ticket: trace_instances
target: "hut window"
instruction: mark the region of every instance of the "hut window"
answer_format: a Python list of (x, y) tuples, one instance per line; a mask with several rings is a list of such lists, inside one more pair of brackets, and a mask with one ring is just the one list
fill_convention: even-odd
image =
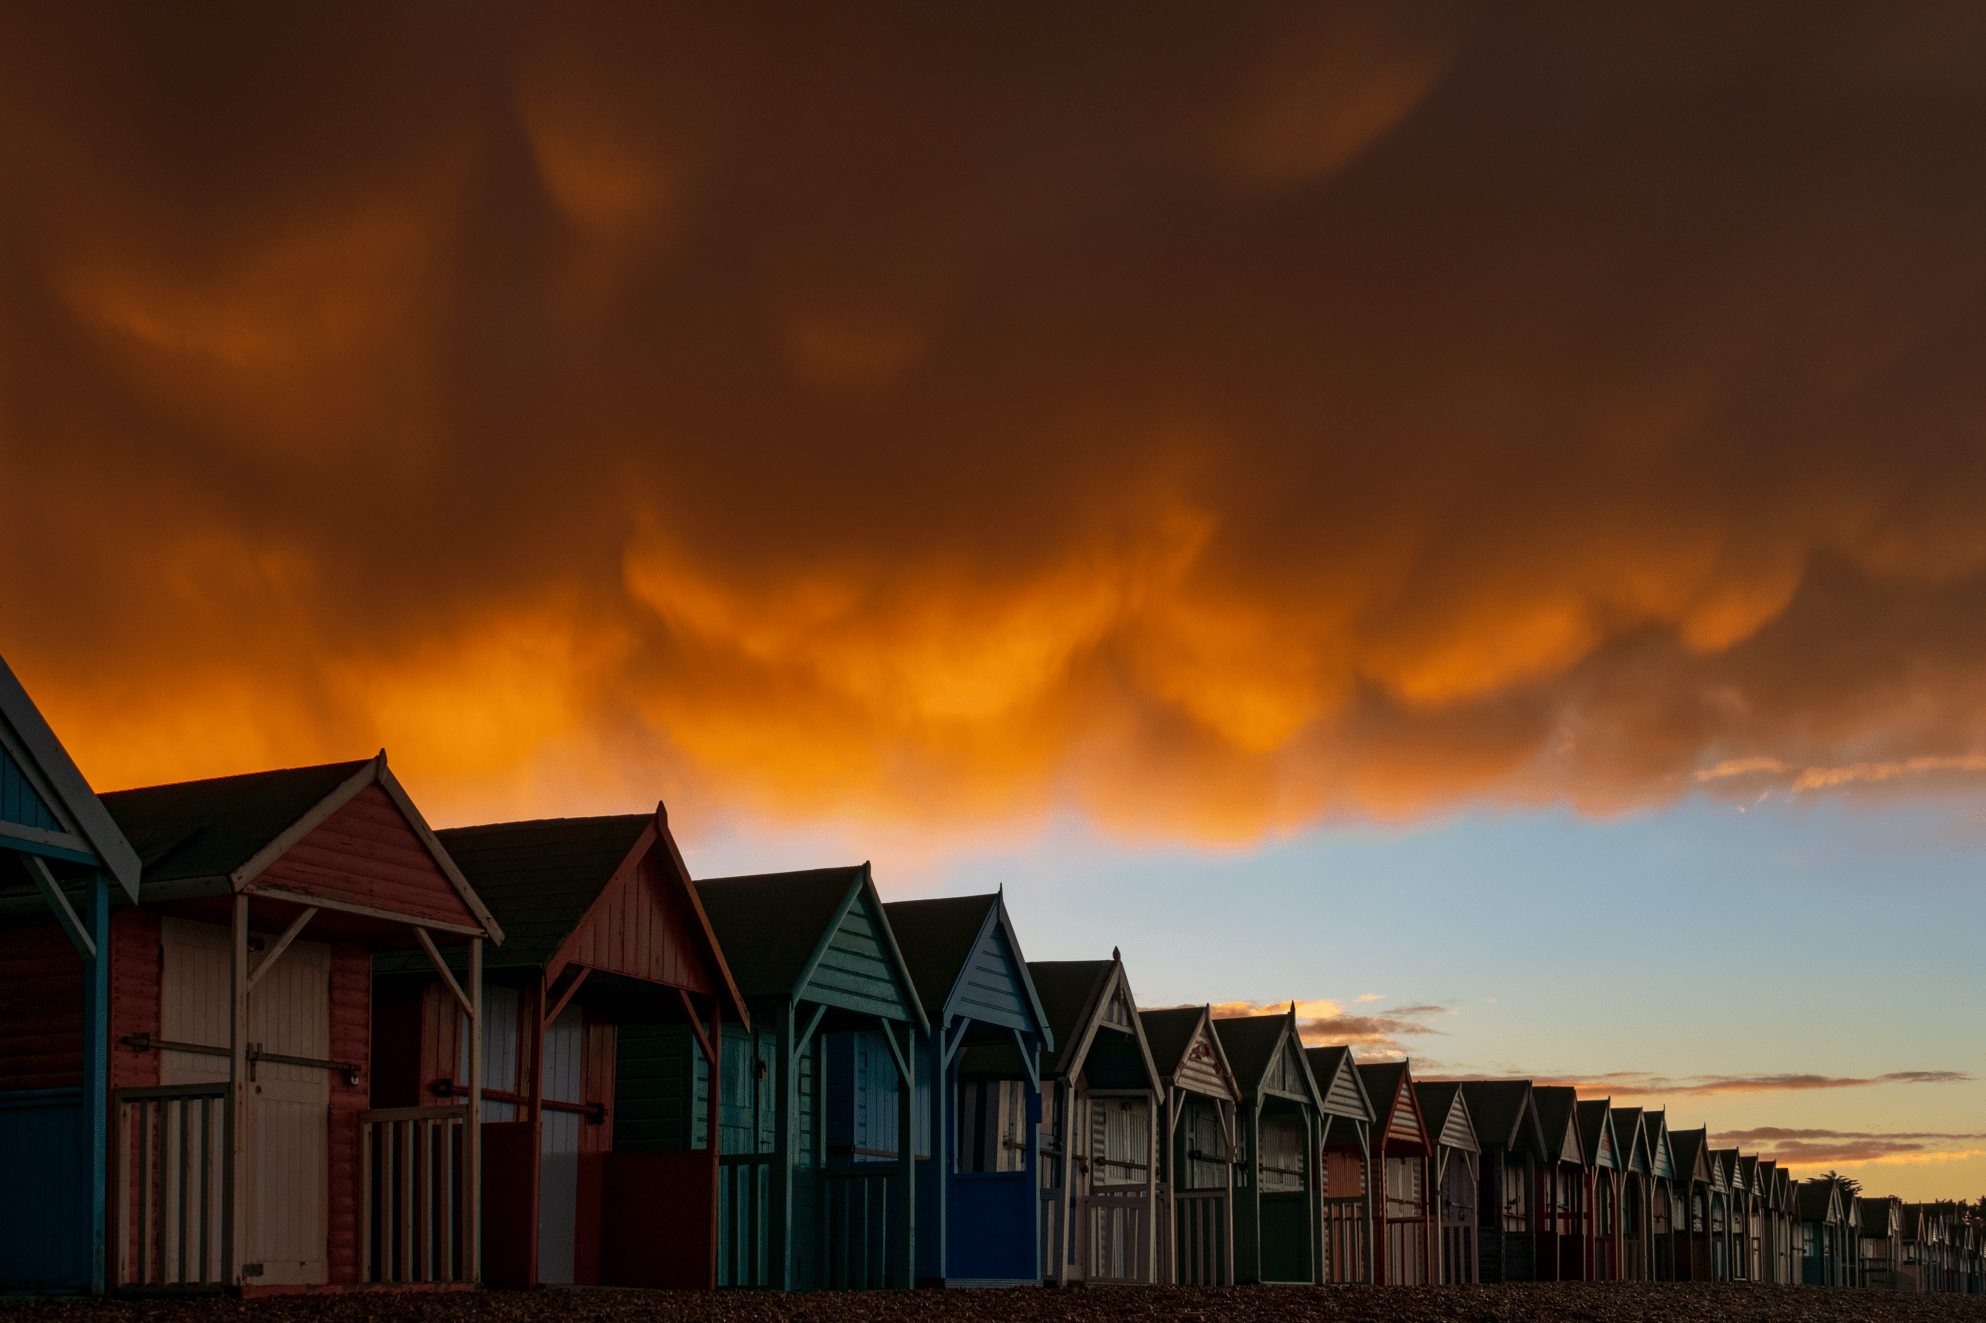
[(1690, 1201), (1690, 1231), (1695, 1232), (1701, 1232), (1705, 1229), (1703, 1203), (1701, 1195), (1692, 1194)]
[(1218, 1188), (1227, 1185), (1227, 1148), (1217, 1106), (1213, 1103), (1197, 1101), (1190, 1104), (1183, 1128), (1187, 1162), (1188, 1188), (1199, 1189)]
[(961, 1082), (959, 1100), (959, 1171), (985, 1173), (1023, 1171), (1027, 1146), (1024, 1138), (1025, 1102), (1021, 1080), (967, 1080)]

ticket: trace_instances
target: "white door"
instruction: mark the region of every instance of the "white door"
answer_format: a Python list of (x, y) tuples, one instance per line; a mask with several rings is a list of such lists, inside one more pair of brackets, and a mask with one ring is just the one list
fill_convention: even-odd
[[(330, 1080), (327, 1069), (262, 1062), (252, 1064), (245, 1133), (245, 1265), (261, 1264), (260, 1284), (322, 1284), (328, 1280), (328, 1112)], [(227, 927), (166, 918), (162, 926), (161, 1038), (227, 1048), (231, 935)], [(249, 995), (248, 1040), (264, 1052), (320, 1060), (329, 1057), (329, 948), (323, 944), (295, 941)], [(161, 1083), (226, 1081), (225, 1056), (169, 1052), (161, 1054)]]
[(1087, 1242), (1086, 1267), (1089, 1280), (1134, 1282), (1150, 1280), (1152, 1118), (1149, 1103), (1143, 1098), (1105, 1096), (1089, 1098), (1089, 1178), (1085, 1200)]
[[(547, 1109), (542, 1116), (539, 1258), (539, 1281), (550, 1284), (571, 1284), (575, 1276), (579, 1149), (583, 1117), (574, 1113)], [(585, 1103), (583, 1063), (583, 1015), (579, 1006), (569, 1005), (544, 1033), (543, 1098), (574, 1103)]]

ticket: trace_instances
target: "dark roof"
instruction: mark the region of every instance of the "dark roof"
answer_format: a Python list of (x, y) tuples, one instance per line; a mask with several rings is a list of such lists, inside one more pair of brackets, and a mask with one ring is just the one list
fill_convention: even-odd
[(979, 895), (890, 902), (882, 906), (920, 1000), (932, 1016), (941, 1016), (992, 910), (1000, 903), (997, 892)]
[[(1581, 1146), (1589, 1165), (1596, 1161), (1601, 1137), (1606, 1125), (1611, 1104), (1606, 1100), (1581, 1100), (1576, 1103), (1576, 1114), (1580, 1135)], [(1626, 1168), (1626, 1156), (1619, 1151), (1617, 1134), (1617, 1145), (1613, 1160), (1618, 1167)]]
[(1886, 1238), (1890, 1233), (1890, 1219), (1894, 1196), (1860, 1197), (1855, 1200), (1860, 1228), (1864, 1234)]
[(1257, 1088), (1274, 1058), (1288, 1024), (1287, 1011), (1276, 1014), (1213, 1018), (1213, 1027), (1238, 1085), (1245, 1091)]
[(505, 944), (485, 955), (488, 968), (541, 967), (548, 964), (580, 922), (655, 818), (653, 813), (537, 820), (446, 829), (435, 833), (505, 932)]
[(367, 760), (270, 771), (116, 791), (99, 797), (142, 861), (144, 883), (225, 876), (235, 871), (373, 760)]
[(1707, 1151), (1707, 1128), (1700, 1127), (1693, 1130), (1681, 1131), (1674, 1130), (1668, 1131), (1672, 1159), (1676, 1180), (1689, 1180), (1694, 1178), (1697, 1153)]
[(1572, 1124), (1577, 1098), (1576, 1088), (1569, 1086), (1534, 1086), (1532, 1094), (1550, 1159), (1554, 1161), (1562, 1160), (1565, 1134)]
[(1202, 1005), (1149, 1010), (1141, 1009), (1137, 1012), (1156, 1066), (1161, 1076), (1168, 1078), (1175, 1074), (1197, 1027), (1207, 1008)]
[(1480, 1143), (1513, 1146), (1533, 1088), (1528, 1080), (1463, 1081), (1464, 1094), (1472, 1117), (1475, 1121)]
[(1799, 1215), (1802, 1221), (1824, 1222), (1828, 1212), (1830, 1198), (1834, 1187), (1834, 1182), (1821, 1178), (1814, 1178), (1799, 1182), (1798, 1188), (1798, 1205)]
[(1400, 1089), (1400, 1081), (1406, 1070), (1406, 1062), (1393, 1062), (1355, 1063), (1355, 1067), (1375, 1112), (1374, 1123), (1383, 1127), (1389, 1123), (1395, 1109)]
[(1054, 1073), (1064, 1073), (1063, 1057), (1075, 1049), (1081, 1034), (1083, 1013), (1110, 977), (1116, 961), (1028, 961), (1027, 969), (1059, 1050), (1049, 1068)]
[(1415, 1083), (1414, 1089), (1430, 1142), (1439, 1144), (1451, 1112), (1461, 1097), (1461, 1086), (1457, 1081), (1434, 1083)]
[(694, 885), (740, 991), (745, 996), (791, 995), (804, 969), (848, 895), (865, 877), (868, 865), (862, 865), (697, 881)]

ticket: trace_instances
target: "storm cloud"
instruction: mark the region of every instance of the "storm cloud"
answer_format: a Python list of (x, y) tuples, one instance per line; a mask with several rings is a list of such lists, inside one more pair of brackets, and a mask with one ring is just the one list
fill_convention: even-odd
[(958, 6), (19, 6), (0, 19), (0, 646), (102, 788), (388, 750), (439, 820), (626, 807), (667, 793), (679, 809), (982, 819), (1067, 805), (1137, 835), (1245, 839), (1329, 817), (1400, 817), (1478, 800), (1622, 808), (1691, 793), (1846, 793), (1986, 768), (1986, 309), (1986, 15), (1969, 6), (1730, 5)]

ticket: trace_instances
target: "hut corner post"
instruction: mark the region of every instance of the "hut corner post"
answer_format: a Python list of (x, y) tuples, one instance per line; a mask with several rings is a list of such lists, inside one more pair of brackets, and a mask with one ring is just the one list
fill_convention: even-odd
[(233, 1286), (244, 1280), (247, 1231), (244, 1203), (248, 1094), (247, 1050), (248, 944), (249, 904), (247, 894), (238, 892), (233, 895), (231, 976), (230, 981), (229, 1103), (226, 1116), (227, 1136), (223, 1186), (225, 1191), (223, 1243), (227, 1257), (221, 1279)]
[[(916, 1025), (907, 1021), (903, 1023), (902, 1078), (898, 1094), (898, 1189), (899, 1209), (896, 1250), (899, 1264), (899, 1285), (906, 1290), (915, 1287), (916, 1133), (915, 1079), (918, 1050)], [(941, 1167), (935, 1174), (939, 1182), (939, 1199), (944, 1199), (946, 1171)], [(895, 1031), (887, 1021), (882, 1029), (893, 1036)]]
[(482, 1172), (480, 1130), (482, 1115), (483, 1071), (482, 1012), (483, 1008), (482, 937), (472, 937), (469, 943), (468, 972), (471, 1007), (468, 1052), (468, 1105), (466, 1117), (464, 1164), (467, 1193), (463, 1204), (464, 1275), (479, 1286), (482, 1281), (481, 1245)]
[[(718, 1123), (721, 1101), (722, 996), (720, 992), (713, 992), (708, 1040), (698, 1046), (708, 1065), (708, 1120), (706, 1126), (706, 1146), (709, 1157), (709, 1191), (708, 1224), (711, 1230), (708, 1238), (706, 1270), (709, 1289), (715, 1289), (718, 1282), (719, 1193), (722, 1176)], [(693, 1138), (694, 1117), (685, 1123)], [(685, 997), (685, 1006), (694, 1009)]]
[(83, 1113), (87, 1133), (92, 1237), (90, 1294), (101, 1297), (106, 1286), (108, 1153), (111, 1118), (108, 1088), (109, 1048), (109, 939), (110, 883), (107, 873), (99, 869), (91, 875), (92, 897), (88, 920), (95, 953), (86, 963), (85, 1006), (86, 1043), (83, 1059)]

